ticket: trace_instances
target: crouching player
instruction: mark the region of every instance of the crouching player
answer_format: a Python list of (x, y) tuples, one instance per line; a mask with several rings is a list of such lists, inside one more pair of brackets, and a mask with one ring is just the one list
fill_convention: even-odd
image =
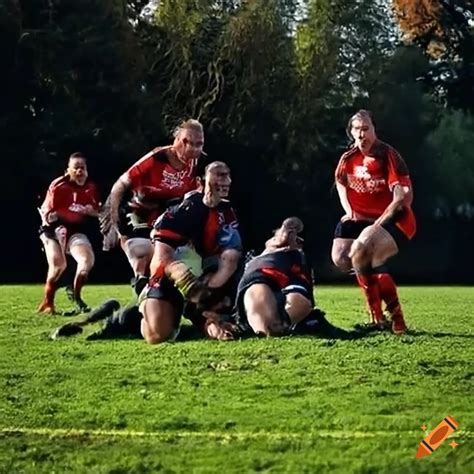
[[(185, 301), (198, 306), (201, 314), (193, 313), (190, 318), (207, 336), (220, 339), (230, 338), (230, 334), (216, 318), (206, 320), (201, 316), (202, 310), (224, 298), (225, 293), (232, 285), (232, 278), (235, 274), (240, 262), (242, 245), (235, 213), (227, 199), (231, 183), (230, 170), (224, 162), (213, 162), (206, 167), (202, 189), (190, 195), (178, 206), (170, 208), (156, 221), (152, 235), (154, 253), (150, 267), (151, 277), (140, 298), (140, 311), (142, 315), (141, 332), (146, 341), (151, 344), (172, 340), (177, 337)], [(205, 275), (199, 279), (184, 262), (176, 259), (176, 248), (190, 244), (202, 259)]]

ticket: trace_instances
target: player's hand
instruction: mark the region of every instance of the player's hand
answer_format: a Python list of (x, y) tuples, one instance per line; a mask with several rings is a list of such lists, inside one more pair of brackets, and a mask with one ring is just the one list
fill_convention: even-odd
[(44, 220), (47, 225), (51, 224), (57, 221), (59, 217), (56, 211), (50, 211), (44, 214)]
[(97, 217), (99, 216), (99, 212), (95, 207), (90, 204), (89, 204), (83, 207), (83, 214), (93, 217)]
[(202, 315), (206, 318), (206, 322), (204, 326), (204, 330), (207, 336), (212, 339), (221, 340), (225, 341), (234, 339), (234, 335), (237, 331), (237, 326), (229, 322), (225, 322), (220, 320), (220, 316), (216, 313), (212, 311), (205, 311)]

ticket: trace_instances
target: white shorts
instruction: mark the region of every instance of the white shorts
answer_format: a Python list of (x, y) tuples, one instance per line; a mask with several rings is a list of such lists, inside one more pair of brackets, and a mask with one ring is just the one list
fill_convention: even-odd
[(76, 233), (72, 235), (66, 242), (65, 238), (65, 234), (62, 234), (60, 228), (56, 233), (56, 239), (49, 237), (44, 233), (40, 234), (40, 238), (44, 246), (50, 240), (58, 242), (60, 246), (64, 253), (69, 254), (72, 247), (79, 245), (84, 245), (89, 246), (92, 250), (92, 246), (88, 238), (85, 234), (81, 233)]

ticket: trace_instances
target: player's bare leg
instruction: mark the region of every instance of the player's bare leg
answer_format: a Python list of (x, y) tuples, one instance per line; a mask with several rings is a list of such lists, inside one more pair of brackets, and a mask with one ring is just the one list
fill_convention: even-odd
[(95, 263), (95, 257), (91, 245), (86, 243), (79, 243), (71, 246), (69, 251), (71, 255), (77, 263), (77, 267), (73, 287), (73, 298), (78, 310), (83, 312), (90, 311), (90, 309), (82, 299), (81, 293), (82, 289), (86, 282), (89, 274)]
[(120, 240), (121, 246), (128, 260), (136, 279), (147, 276), (151, 260), (152, 259), (154, 250), (152, 242), (148, 239), (139, 237), (133, 238), (128, 238), (122, 236)]
[(171, 303), (161, 299), (147, 298), (141, 305), (140, 310), (143, 315), (141, 326), (141, 331), (143, 336), (147, 343), (152, 344), (157, 344), (171, 340), (179, 327), (180, 317)]
[(381, 297), (386, 305), (386, 309), (391, 316), (392, 324), (392, 332), (396, 334), (401, 334), (405, 333), (407, 329), (401, 305), (398, 296), (396, 285), (392, 277), (384, 266), (385, 262), (391, 257), (398, 253), (398, 247), (394, 239), (386, 229), (382, 228), (375, 248), (372, 260), (372, 266), (374, 270), (373, 277), (377, 280)]
[(352, 244), (353, 244), (354, 240), (352, 239), (334, 238), (331, 253), (331, 257), (333, 262), (341, 271), (345, 272), (349, 272), (352, 268), (352, 262), (350, 256), (349, 256)]
[(41, 237), (44, 247), (48, 265), (48, 269), (43, 300), (38, 308), (38, 312), (53, 314), (55, 313), (54, 299), (58, 281), (61, 275), (66, 270), (66, 258), (63, 250), (59, 243), (55, 240), (42, 235)]
[(358, 238), (353, 242), (350, 253), (352, 265), (356, 273), (357, 280), (365, 296), (371, 317), (371, 320), (375, 327), (383, 329), (386, 324), (382, 309), (382, 305), (378, 283), (372, 273), (372, 260), (377, 241), (378, 229), (380, 226), (371, 225), (363, 230)]
[(281, 321), (276, 299), (272, 291), (268, 285), (262, 284), (254, 284), (247, 289), (244, 296), (244, 305), (249, 325), (256, 334), (261, 334), (267, 336), (277, 336), (287, 334), (289, 326)]
[(300, 293), (292, 292), (286, 295), (285, 309), (292, 323), (293, 324), (297, 324), (309, 315), (313, 309), (313, 304), (312, 306), (311, 301)]
[[(363, 230), (354, 244), (351, 255), (354, 267), (358, 273), (358, 280), (365, 293), (375, 324), (384, 324), (384, 316), (380, 318), (381, 310), (381, 300), (384, 300), (392, 317), (392, 331), (397, 334), (403, 334), (406, 330), (406, 326), (393, 279), (387, 272), (374, 272), (374, 269), (380, 268), (386, 261), (389, 258), (398, 252), (398, 248), (396, 242), (387, 230), (381, 226), (377, 225), (372, 225)], [(367, 269), (365, 274), (363, 269)]]

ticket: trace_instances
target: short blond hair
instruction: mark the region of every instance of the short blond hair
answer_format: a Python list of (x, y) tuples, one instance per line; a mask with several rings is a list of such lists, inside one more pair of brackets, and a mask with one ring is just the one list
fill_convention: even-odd
[(173, 132), (173, 137), (177, 137), (183, 130), (190, 130), (195, 132), (198, 133), (204, 134), (203, 125), (198, 120), (194, 119), (186, 119), (188, 120), (183, 121), (177, 126), (176, 127)]

